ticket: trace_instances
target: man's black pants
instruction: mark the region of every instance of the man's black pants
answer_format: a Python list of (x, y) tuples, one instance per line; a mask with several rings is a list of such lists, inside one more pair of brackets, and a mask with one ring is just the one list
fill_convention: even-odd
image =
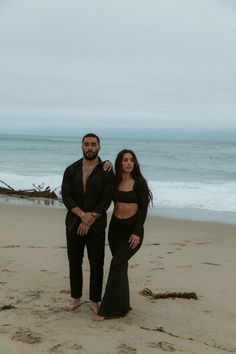
[(67, 249), (69, 264), (70, 275), (71, 297), (74, 298), (79, 298), (82, 296), (83, 278), (82, 266), (85, 246), (86, 246), (87, 250), (88, 257), (90, 265), (90, 276), (89, 297), (91, 301), (97, 302), (101, 301), (102, 288), (103, 276), (104, 254), (105, 242), (105, 230), (97, 234), (88, 233), (86, 236), (82, 236), (72, 233), (67, 230), (66, 234), (67, 238)]

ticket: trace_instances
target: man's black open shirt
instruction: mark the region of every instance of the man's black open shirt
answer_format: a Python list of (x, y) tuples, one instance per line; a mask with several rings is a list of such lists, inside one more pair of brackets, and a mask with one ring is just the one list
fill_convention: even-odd
[(96, 234), (104, 230), (106, 226), (106, 212), (110, 205), (113, 193), (114, 175), (112, 171), (108, 172), (103, 170), (103, 164), (100, 158), (98, 163), (87, 180), (86, 186), (86, 190), (84, 193), (83, 180), (82, 163), (83, 159), (81, 159), (67, 167), (64, 173), (62, 184), (62, 200), (68, 211), (66, 218), (66, 224), (68, 231), (76, 233), (78, 226), (81, 222), (80, 218), (70, 211), (75, 207), (79, 207), (85, 212), (95, 212), (101, 215), (92, 226), (89, 232)]

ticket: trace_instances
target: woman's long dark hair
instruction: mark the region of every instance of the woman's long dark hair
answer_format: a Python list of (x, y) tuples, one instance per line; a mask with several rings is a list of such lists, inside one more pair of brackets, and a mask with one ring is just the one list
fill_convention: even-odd
[(143, 176), (141, 172), (139, 163), (135, 154), (132, 150), (128, 149), (123, 149), (123, 150), (119, 152), (116, 158), (115, 163), (116, 184), (115, 189), (117, 195), (118, 187), (122, 180), (122, 162), (124, 154), (129, 153), (133, 156), (134, 162), (134, 168), (131, 174), (134, 180), (138, 182), (142, 182), (144, 185), (147, 192), (148, 200), (148, 204), (152, 203), (153, 199), (153, 197), (152, 193), (149, 188), (146, 180)]

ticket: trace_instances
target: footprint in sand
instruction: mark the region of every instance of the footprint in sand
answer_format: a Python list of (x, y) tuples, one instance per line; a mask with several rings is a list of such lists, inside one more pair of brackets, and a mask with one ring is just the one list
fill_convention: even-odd
[(54, 347), (49, 348), (49, 352), (50, 354), (53, 353), (64, 353), (63, 346), (62, 344), (57, 344), (53, 346)]
[(5, 334), (9, 333), (11, 328), (11, 324), (7, 323), (0, 326), (0, 334)]
[(29, 248), (37, 248), (38, 249), (45, 248), (47, 247), (39, 246), (30, 245), (26, 247)]
[(16, 309), (16, 307), (14, 305), (10, 304), (6, 305), (4, 305), (0, 307), (0, 311), (11, 310), (12, 309)]
[(123, 343), (124, 344), (120, 344), (117, 349), (119, 350), (119, 354), (126, 354), (133, 353), (137, 352), (137, 349), (128, 345)]
[(209, 262), (202, 262), (202, 264), (210, 265), (217, 266), (221, 266), (221, 264)]
[(75, 344), (70, 347), (70, 348), (75, 350), (79, 350), (79, 351), (84, 349), (84, 347), (83, 346), (78, 344)]
[(58, 292), (60, 293), (70, 294), (70, 289), (63, 289)]
[(172, 352), (176, 351), (176, 349), (173, 345), (173, 344), (166, 342), (162, 341), (162, 342), (155, 343), (151, 342), (147, 343), (150, 348), (162, 349), (160, 350), (168, 352)]
[(206, 242), (195, 242), (196, 245), (205, 245), (214, 243), (215, 242), (210, 242), (204, 241)]
[(161, 267), (158, 267), (150, 269), (150, 271), (154, 271), (163, 270), (166, 268)]
[(30, 297), (38, 297), (36, 298), (40, 297), (40, 295), (45, 291), (41, 290), (29, 290), (25, 292), (25, 296)]
[(182, 247), (186, 246), (186, 243), (169, 243), (169, 245), (182, 246)]
[(20, 329), (13, 334), (12, 333), (11, 339), (17, 341), (21, 341), (21, 342), (29, 344), (33, 344), (41, 342), (41, 338), (39, 334), (28, 329)]
[(211, 314), (213, 312), (209, 310), (204, 310), (204, 313), (209, 314)]
[(8, 245), (4, 246), (1, 246), (1, 248), (11, 248), (20, 247), (20, 245)]
[(24, 303), (29, 303), (36, 300), (40, 298), (41, 294), (45, 291), (41, 290), (29, 290), (24, 293), (23, 298), (17, 300), (17, 304)]
[(135, 268), (139, 266), (139, 264), (134, 264), (130, 265), (130, 268)]

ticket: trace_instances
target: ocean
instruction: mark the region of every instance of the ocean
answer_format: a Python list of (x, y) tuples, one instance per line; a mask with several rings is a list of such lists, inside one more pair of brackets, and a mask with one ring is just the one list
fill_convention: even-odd
[[(148, 181), (154, 197), (154, 204), (153, 211), (165, 216), (170, 214), (186, 216), (194, 219), (194, 216), (209, 219), (209, 215), (214, 215), (217, 221), (220, 214), (225, 216), (223, 221), (236, 222), (236, 142), (228, 141), (184, 141), (144, 139), (116, 139), (102, 138), (100, 156), (103, 160), (108, 159), (114, 164), (117, 153), (124, 148), (129, 148), (135, 151), (141, 166), (143, 174)], [(64, 168), (81, 157), (81, 139), (76, 137), (40, 136), (0, 135), (0, 179), (15, 189), (30, 189), (34, 184), (48, 186), (59, 194)], [(4, 186), (1, 182), (0, 186)]]

